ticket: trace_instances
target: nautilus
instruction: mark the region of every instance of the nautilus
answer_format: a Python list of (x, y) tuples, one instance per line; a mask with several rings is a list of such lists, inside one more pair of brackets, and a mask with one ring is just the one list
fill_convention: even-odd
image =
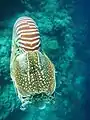
[(27, 109), (23, 107), (25, 107), (32, 104), (37, 106), (43, 103), (44, 107), (53, 97), (53, 95), (55, 91), (56, 86), (55, 73), (55, 69), (54, 65), (46, 54), (41, 50), (40, 49), (41, 43), (40, 38), (40, 34), (37, 26), (35, 22), (32, 18), (24, 16), (17, 19), (13, 27), (12, 42), (11, 52), (10, 69), (10, 74), (15, 88), (18, 96), (22, 104), (22, 108), (25, 109)]

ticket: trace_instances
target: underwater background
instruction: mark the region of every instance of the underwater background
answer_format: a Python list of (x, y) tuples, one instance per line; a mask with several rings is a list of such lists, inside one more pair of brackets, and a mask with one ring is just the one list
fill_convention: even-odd
[[(90, 0), (13, 0), (0, 0), (0, 120), (51, 120), (90, 120), (90, 11)], [(10, 60), (11, 52), (12, 32), (13, 26), (16, 20), (22, 16), (28, 16), (33, 18), (36, 22), (38, 26), (40, 33), (41, 38), (42, 48), (54, 64), (56, 71), (56, 94), (55, 98), (56, 100), (54, 105), (49, 106), (43, 110), (31, 108), (30, 111), (20, 111), (20, 101), (17, 96), (17, 94), (14, 88), (13, 83), (10, 76)]]

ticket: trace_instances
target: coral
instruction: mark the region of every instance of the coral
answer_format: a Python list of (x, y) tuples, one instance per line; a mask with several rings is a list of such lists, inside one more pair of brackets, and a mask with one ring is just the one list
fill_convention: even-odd
[[(33, 0), (35, 1), (31, 0), (21, 0), (21, 3), (25, 5), (23, 6), (25, 6), (27, 10), (31, 11), (35, 10), (33, 11), (37, 11), (41, 10), (42, 7), (46, 4), (46, 0), (41, 1), (43, 0)], [(36, 5), (37, 5), (37, 6), (36, 7)]]
[(7, 85), (10, 79), (10, 74), (9, 76), (10, 71), (9, 73), (9, 68), (10, 54), (10, 43), (11, 45), (10, 41), (11, 37), (10, 39), (10, 31), (6, 29), (7, 30), (2, 31), (4, 32), (0, 31), (0, 86), (4, 86), (6, 83)]
[(10, 56), (11, 40), (11, 33), (10, 31), (12, 30), (8, 29), (4, 29), (6, 30), (0, 31), (0, 120), (4, 120), (12, 111), (13, 113), (13, 110), (19, 106), (19, 102), (14, 90), (13, 85), (11, 81), (10, 74), (10, 67), (9, 69), (10, 63)]
[[(74, 37), (76, 36), (73, 36), (74, 28), (72, 18), (69, 13), (69, 9), (66, 9), (67, 4), (70, 4), (72, 0), (68, 1), (64, 0), (59, 1), (57, 0), (47, 0), (43, 1), (39, 0), (21, 0), (21, 5), (25, 6), (25, 8), (24, 12), (20, 13), (17, 11), (16, 15), (10, 19), (8, 21), (8, 25), (5, 25), (4, 22), (6, 23), (7, 22), (3, 21), (4, 29), (0, 30), (0, 92), (0, 115), (1, 119), (5, 120), (6, 117), (10, 114), (14, 115), (16, 113), (12, 112), (17, 108), (18, 108), (20, 104), (13, 88), (13, 84), (9, 81), (11, 80), (10, 76), (9, 65), (10, 65), (11, 43), (12, 30), (11, 28), (15, 21), (19, 16), (21, 16), (25, 15), (33, 18), (36, 22), (40, 32), (42, 47), (43, 51), (47, 54), (54, 64), (56, 69), (56, 80), (57, 86), (55, 96), (56, 102), (52, 109), (52, 107), (51, 106), (41, 112), (41, 116), (38, 116), (39, 114), (40, 113), (32, 115), (34, 120), (37, 118), (40, 120), (43, 118), (43, 120), (52, 119), (67, 120), (71, 120), (76, 118), (76, 120), (81, 119), (83, 120), (82, 115), (83, 111), (80, 111), (81, 106), (83, 102), (82, 98), (84, 89), (83, 89), (82, 85), (84, 80), (84, 76), (82, 76), (84, 71), (85, 70), (78, 70), (78, 66), (80, 65), (82, 66), (81, 62), (79, 62), (75, 61), (75, 53), (73, 43), (75, 42)], [(62, 7), (60, 7), (61, 1), (63, 2)], [(31, 112), (29, 116), (29, 118), (31, 114), (31, 116), (30, 120), (32, 117)], [(34, 118), (34, 115), (36, 115), (36, 117)], [(75, 116), (78, 115), (78, 118)], [(79, 72), (82, 71), (82, 73)], [(22, 120), (22, 115), (21, 118)]]
[(16, 109), (18, 108), (20, 103), (15, 93), (15, 91), (12, 84), (8, 85), (6, 85), (3, 89), (1, 93), (0, 91), (0, 120), (3, 120), (11, 113)]

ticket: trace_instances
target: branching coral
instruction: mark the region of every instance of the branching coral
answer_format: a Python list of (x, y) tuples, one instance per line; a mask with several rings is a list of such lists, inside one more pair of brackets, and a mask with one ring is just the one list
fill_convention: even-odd
[[(9, 69), (9, 62), (10, 58), (9, 60), (10, 54), (10, 36), (9, 38), (10, 34), (10, 31), (6, 30), (2, 33), (2, 31), (0, 31), (0, 85), (3, 86), (6, 84), (8, 84), (9, 80), (10, 80)], [(7, 33), (7, 37), (6, 35)]]
[(7, 85), (3, 88), (2, 95), (0, 92), (0, 120), (2, 120), (6, 119), (6, 118), (10, 113), (14, 111), (14, 109), (18, 108), (18, 107), (20, 103), (16, 95), (12, 84), (11, 85)]
[(46, 0), (41, 1), (43, 0), (21, 0), (21, 3), (25, 6), (27, 10), (31, 11), (35, 10), (34, 11), (42, 10), (40, 9), (43, 8), (46, 3)]

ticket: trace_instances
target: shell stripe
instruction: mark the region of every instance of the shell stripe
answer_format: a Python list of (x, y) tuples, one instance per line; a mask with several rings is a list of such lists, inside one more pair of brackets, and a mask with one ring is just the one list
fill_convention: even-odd
[(23, 24), (25, 25), (21, 24), (23, 25), (17, 27), (16, 29), (16, 33), (17, 32), (21, 30), (24, 30), (33, 29), (31, 28), (35, 29), (37, 28), (33, 25), (30, 25), (30, 26), (27, 24)]
[(32, 50), (30, 51), (37, 50), (38, 50), (40, 46), (40, 37), (38, 29), (36, 24), (33, 19), (26, 17), (22, 17), (18, 19), (14, 25), (14, 31), (15, 33), (13, 34), (16, 34), (16, 39), (17, 43), (19, 46), (20, 47), (27, 51), (28, 50)]
[[(27, 21), (27, 22), (33, 22), (35, 23), (34, 20), (32, 18), (28, 18), (28, 17), (20, 17), (20, 18), (18, 18), (18, 20), (15, 22), (14, 27), (17, 27), (17, 25), (19, 25), (20, 23), (22, 23)], [(19, 24), (18, 23), (19, 23)]]
[(21, 33), (25, 33), (38, 31), (39, 30), (33, 29), (28, 29), (26, 30), (22, 30), (18, 31), (17, 35), (18, 34), (19, 35)]
[(37, 45), (32, 47), (28, 46), (24, 47), (26, 46), (22, 44), (20, 44), (20, 47), (27, 51), (27, 50), (31, 50), (31, 51), (39, 49), (40, 45), (40, 43)]
[[(31, 38), (27, 38), (27, 39), (23, 37), (22, 40), (25, 41), (32, 41), (36, 40), (40, 38), (40, 36), (38, 36)], [(17, 36), (16, 40), (20, 40), (21, 36), (20, 34), (19, 36)]]
[[(30, 49), (35, 49), (36, 47), (39, 47), (40, 42), (38, 42), (31, 45), (31, 46), (29, 44), (20, 43), (21, 44), (21, 47), (24, 47), (29, 49), (30, 48)], [(27, 45), (27, 46), (26, 45)], [(35, 46), (34, 46), (35, 45)], [(26, 47), (25, 46), (26, 46)]]
[[(31, 43), (31, 45), (35, 44), (39, 42), (39, 39), (35, 40), (37, 41), (24, 41), (23, 39), (22, 44), (26, 44), (30, 45)], [(20, 41), (19, 42), (20, 44)]]

